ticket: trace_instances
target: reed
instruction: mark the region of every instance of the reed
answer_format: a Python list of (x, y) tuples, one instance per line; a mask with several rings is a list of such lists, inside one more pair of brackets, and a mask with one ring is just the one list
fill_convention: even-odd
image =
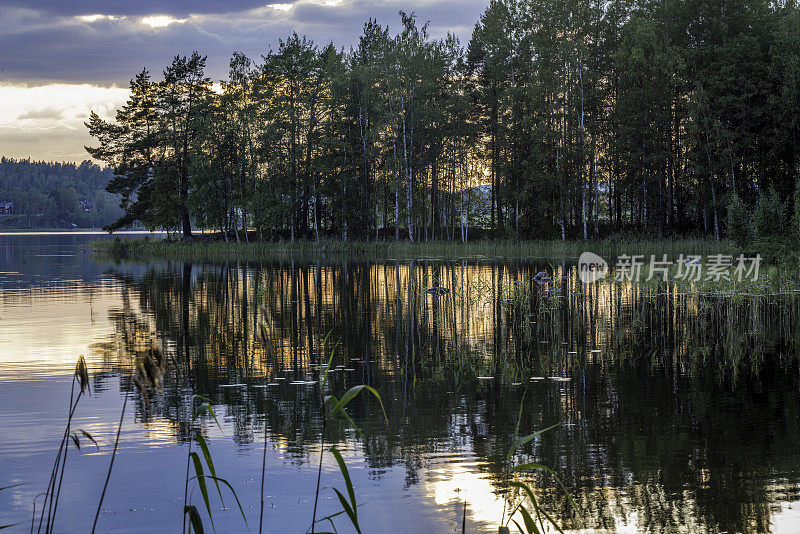
[[(320, 386), (323, 428), (320, 437), (320, 461), (317, 467), (317, 481), (314, 506), (309, 530), (316, 534), (330, 534), (316, 529), (322, 523), (330, 524), (333, 533), (337, 531), (336, 518), (346, 518), (357, 533), (364, 531), (359, 514), (360, 507), (348, 466), (337, 447), (326, 443), (326, 429), (334, 418), (342, 418), (361, 435), (361, 430), (347, 412), (347, 405), (363, 393), (367, 393), (378, 401), (384, 422), (390, 424), (380, 393), (374, 388), (365, 384), (353, 386), (340, 396), (328, 393), (328, 379), (339, 345), (338, 341), (330, 351), (326, 349), (329, 333), (322, 342), (322, 358), (328, 357), (320, 365)], [(192, 401), (193, 410), (190, 425), (192, 436), (188, 453), (184, 508), (184, 532), (204, 533), (208, 521), (213, 530), (215, 519), (213, 502), (217, 497), (224, 508), (226, 495), (234, 499), (246, 528), (247, 519), (238, 496), (232, 485), (218, 474), (209, 445), (196, 423), (203, 417), (209, 418), (222, 433), (222, 428), (210, 400), (194, 393)], [(73, 418), (79, 401), (89, 390), (89, 376), (85, 361), (81, 356), (74, 373), (66, 427), (42, 506), (39, 522), (39, 529), (49, 534), (55, 530), (58, 500), (66, 467), (67, 452), (70, 442), (79, 450), (83, 439), (98, 445), (91, 435), (80, 429), (73, 429)], [(506, 532), (512, 522), (524, 533), (542, 532), (551, 527), (561, 531), (559, 524), (539, 503), (529, 484), (512, 479), (508, 485), (518, 491), (517, 495), (509, 500), (510, 512), (501, 519), (500, 532)], [(149, 411), (149, 397), (162, 383), (166, 359), (155, 343), (137, 362), (133, 380)], [(552, 469), (540, 464), (529, 462), (511, 466), (510, 462), (517, 451), (538, 436), (558, 426), (558, 424), (525, 436), (519, 436), (524, 402), (523, 394), (512, 443), (505, 458), (505, 473), (510, 479), (514, 474), (535, 470), (542, 470), (553, 476), (571, 504), (575, 505), (568, 491)], [(321, 487), (322, 461), (324, 454), (331, 454), (336, 462), (344, 488), (331, 488), (342, 509), (318, 519), (318, 505)], [(118, 447), (128, 399), (126, 395), (123, 405), (113, 449), (91, 532), (96, 531), (103, 501), (108, 488)], [(187, 498), (192, 494), (187, 490), (193, 484), (202, 499), (202, 504), (196, 506)], [(259, 521), (259, 530), (263, 530), (263, 491), (266, 456), (262, 460), (262, 509)], [(461, 532), (466, 533), (466, 501), (461, 519)], [(529, 301), (522, 299), (526, 306)]]
[[(46, 491), (41, 494), (44, 498), (37, 528), (37, 533), (41, 533), (44, 527), (44, 534), (51, 534), (55, 528), (59, 499), (65, 474), (70, 442), (80, 451), (82, 437), (97, 446), (97, 442), (90, 433), (82, 429), (73, 430), (72, 421), (79, 402), (85, 393), (91, 393), (88, 371), (84, 357), (80, 355), (73, 374), (69, 403), (67, 413), (67, 420)], [(36, 516), (34, 512), (31, 524), (31, 531), (33, 531)], [(78, 388), (76, 393), (76, 383)]]
[[(323, 423), (320, 438), (320, 456), (317, 475), (314, 504), (310, 529), (312, 534), (316, 533), (317, 522), (328, 521), (335, 530), (332, 519), (343, 512), (336, 513), (317, 520), (317, 513), (322, 472), (322, 461), (325, 449), (325, 432), (328, 420), (339, 415), (346, 419), (351, 426), (361, 435), (360, 430), (347, 413), (344, 407), (364, 391), (371, 393), (377, 400), (380, 405), (385, 422), (389, 424), (380, 394), (373, 387), (363, 384), (352, 387), (339, 398), (334, 395), (325, 395), (326, 385), (331, 365), (339, 343), (337, 343), (331, 351), (321, 373), (320, 390), (323, 396), (322, 411), (322, 419)], [(339, 490), (334, 488), (344, 512), (357, 532), (361, 534), (361, 527), (358, 520), (358, 507), (349, 473), (340, 452), (334, 446), (328, 450), (335, 458), (346, 485), (348, 499)], [(325, 346), (330, 332), (325, 338), (322, 345), (322, 354), (325, 355)]]
[[(208, 445), (202, 434), (199, 430), (194, 430), (194, 438), (202, 454), (202, 458), (197, 452), (189, 450), (188, 457), (194, 469), (194, 476), (189, 478), (187, 474), (187, 482), (192, 481), (196, 482), (202, 497), (209, 520), (213, 528), (214, 523), (208, 480), (214, 483), (221, 503), (224, 508), (224, 499), (220, 483), (228, 489), (235, 500), (245, 525), (248, 525), (241, 503), (235, 490), (227, 480), (218, 476), (213, 461)], [(204, 528), (202, 517), (197, 507), (185, 500), (184, 507), (184, 516), (189, 518), (189, 534), (193, 531), (199, 534), (203, 534)], [(202, 401), (192, 416), (192, 425), (200, 417), (204, 415), (211, 416), (218, 428), (222, 431), (221, 427), (209, 399), (195, 394), (193, 401)]]
[(103, 503), (108, 487), (119, 443), (121, 431), (128, 399), (128, 394), (126, 393), (123, 403), (122, 410), (117, 431), (113, 450), (104, 484), (99, 501), (92, 528), (92, 534), (94, 534), (96, 530)]
[[(548, 524), (563, 534), (563, 530), (557, 521), (539, 504), (535, 494), (529, 485), (523, 482), (512, 480), (508, 485), (521, 491), (522, 496), (517, 503), (512, 505), (509, 515), (501, 519), (500, 534), (509, 532), (508, 526), (512, 521), (521, 533), (530, 534), (537, 534), (549, 531)], [(525, 394), (523, 394), (511, 447), (510, 447), (506, 456), (507, 474), (538, 470), (543, 470), (552, 475), (566, 496), (568, 501), (573, 508), (577, 507), (569, 492), (551, 468), (540, 464), (531, 462), (510, 466), (509, 462), (514, 455), (518, 448), (528, 443), (538, 436), (559, 426), (559, 423), (524, 436), (519, 436)], [(524, 506), (526, 497), (530, 503), (533, 513)], [(514, 517), (519, 514), (522, 524)]]
[(614, 237), (605, 239), (582, 241), (537, 240), (525, 241), (506, 239), (473, 241), (466, 243), (447, 241), (409, 242), (405, 241), (344, 241), (332, 239), (242, 243), (198, 240), (187, 242), (172, 240), (126, 239), (104, 240), (93, 243), (92, 248), (98, 254), (120, 258), (151, 258), (201, 262), (258, 261), (285, 258), (331, 259), (356, 258), (376, 260), (426, 258), (449, 259), (463, 258), (486, 259), (574, 259), (587, 250), (606, 256), (625, 254), (661, 255), (735, 253), (735, 248), (730, 242), (707, 239), (659, 239)]

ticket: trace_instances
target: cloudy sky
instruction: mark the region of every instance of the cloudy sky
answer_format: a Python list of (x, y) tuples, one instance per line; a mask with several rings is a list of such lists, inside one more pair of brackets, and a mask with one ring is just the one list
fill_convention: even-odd
[(421, 21), (430, 21), (430, 31), (435, 38), (453, 32), (466, 44), (474, 24), (489, 0), (298, 0), (294, 2), (265, 3), (249, 0), (135, 0), (131, 1), (95, 0), (0, 0), (0, 155), (40, 160), (79, 161), (87, 158), (82, 146), (91, 143), (83, 123), (92, 108), (105, 117), (112, 117), (115, 108), (125, 102), (129, 79), (144, 67), (158, 74), (175, 54), (187, 55), (195, 50), (208, 56), (208, 73), (215, 81), (224, 78), (232, 51), (241, 51), (256, 59), (293, 31), (307, 35), (320, 45), (332, 41), (338, 46), (348, 48), (356, 43), (365, 21), (372, 16), (395, 31), (399, 25), (398, 11), (415, 12)]

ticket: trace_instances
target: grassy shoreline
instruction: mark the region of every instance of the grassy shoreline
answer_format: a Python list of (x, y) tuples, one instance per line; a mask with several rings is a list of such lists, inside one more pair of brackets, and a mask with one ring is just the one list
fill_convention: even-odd
[(655, 255), (660, 259), (663, 254), (675, 259), (681, 254), (737, 254), (737, 249), (731, 242), (702, 238), (672, 239), (643, 239), (611, 237), (597, 240), (547, 240), (525, 241), (506, 239), (478, 240), (466, 243), (445, 241), (434, 241), (413, 243), (406, 241), (385, 241), (297, 240), (293, 242), (266, 242), (244, 243), (217, 241), (191, 241), (136, 239), (103, 240), (94, 243), (95, 252), (102, 255), (143, 259), (169, 259), (189, 261), (255, 261), (285, 257), (320, 257), (386, 260), (403, 259), (554, 259), (565, 260), (576, 259), (583, 251), (591, 251), (605, 257), (622, 254)]

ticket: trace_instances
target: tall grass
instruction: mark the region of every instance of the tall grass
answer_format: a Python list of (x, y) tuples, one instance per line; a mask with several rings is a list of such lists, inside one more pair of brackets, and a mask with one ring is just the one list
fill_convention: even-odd
[(458, 258), (573, 259), (588, 250), (603, 255), (631, 254), (658, 255), (733, 253), (736, 249), (730, 242), (707, 239), (648, 239), (615, 237), (606, 239), (583, 241), (536, 240), (524, 241), (506, 239), (473, 241), (466, 243), (446, 241), (410, 242), (379, 241), (299, 240), (293, 242), (254, 242), (250, 243), (159, 240), (140, 239), (99, 241), (93, 244), (93, 249), (100, 254), (119, 257), (172, 259), (197, 262), (256, 261), (288, 257), (317, 259), (321, 257), (336, 258), (390, 259), (433, 258), (451, 259)]
[[(97, 442), (90, 433), (82, 429), (73, 430), (72, 421), (79, 402), (85, 393), (90, 393), (91, 389), (88, 372), (84, 357), (80, 355), (73, 374), (66, 424), (46, 490), (41, 494), (44, 498), (38, 524), (37, 533), (41, 533), (44, 527), (44, 534), (51, 534), (55, 527), (60, 495), (66, 469), (68, 454), (71, 442), (80, 451), (82, 437), (97, 446)], [(31, 523), (31, 530), (33, 530), (35, 521), (35, 501), (34, 504), (34, 513)], [(76, 393), (76, 383), (78, 388)]]
[(122, 410), (116, 435), (113, 449), (106, 477), (99, 501), (92, 528), (92, 534), (96, 531), (97, 525), (101, 511), (103, 502), (107, 491), (116, 455), (118, 448), (121, 431), (127, 405), (128, 395), (126, 392), (123, 403)]
[[(314, 504), (310, 529), (312, 534), (316, 533), (317, 522), (328, 521), (336, 531), (332, 519), (342, 513), (336, 513), (317, 520), (317, 515), (323, 459), (325, 448), (325, 433), (328, 420), (339, 415), (346, 419), (351, 426), (360, 434), (360, 430), (347, 413), (345, 409), (348, 403), (364, 391), (371, 393), (379, 402), (384, 419), (388, 427), (388, 418), (380, 394), (373, 387), (363, 384), (352, 387), (339, 398), (334, 395), (325, 395), (328, 376), (339, 343), (337, 343), (330, 352), (321, 374), (320, 389), (323, 396), (322, 411), (322, 426), (320, 438), (320, 456), (317, 475)], [(345, 463), (340, 453), (334, 446), (328, 450), (335, 458), (346, 485), (348, 499), (337, 489), (334, 490), (346, 515), (357, 532), (362, 533), (358, 518), (358, 508), (351, 480)], [(322, 354), (324, 358), (326, 344), (330, 333), (325, 338), (322, 345)]]
[[(220, 483), (228, 489), (235, 500), (245, 525), (248, 524), (241, 503), (235, 490), (227, 480), (218, 476), (213, 461), (211, 453), (206, 441), (199, 430), (194, 430), (194, 437), (202, 454), (202, 458), (196, 451), (189, 450), (188, 457), (194, 470), (194, 476), (190, 478), (187, 470), (187, 486), (190, 480), (196, 482), (201, 494), (210, 523), (213, 527), (214, 521), (209, 490), (209, 480), (214, 483), (221, 503), (224, 508), (224, 499)], [(193, 531), (199, 534), (203, 534), (204, 530), (203, 518), (196, 506), (185, 500), (184, 507), (184, 518), (189, 518), (189, 534)], [(192, 424), (203, 415), (210, 415), (221, 432), (221, 427), (211, 404), (207, 398), (194, 394), (193, 401), (197, 400), (202, 401), (192, 416)]]
[[(380, 393), (374, 388), (365, 384), (353, 386), (339, 396), (328, 392), (329, 376), (339, 343), (327, 352), (328, 336), (322, 342), (320, 381), (322, 425), (314, 504), (309, 531), (315, 534), (331, 534), (317, 529), (320, 524), (329, 524), (333, 532), (337, 531), (337, 518), (345, 518), (358, 534), (366, 530), (361, 522), (355, 488), (347, 464), (337, 447), (326, 442), (326, 430), (334, 418), (342, 418), (361, 435), (361, 430), (347, 412), (347, 405), (363, 393), (368, 393), (377, 400), (387, 427), (389, 421)], [(201, 417), (209, 417), (222, 433), (222, 428), (210, 400), (200, 395), (192, 394), (191, 440), (188, 452), (183, 513), (184, 523), (183, 532), (203, 534), (207, 523), (214, 529), (214, 500), (218, 499), (223, 508), (226, 496), (233, 497), (246, 528), (247, 519), (239, 498), (232, 485), (218, 474), (208, 442), (196, 424)], [(70, 442), (79, 450), (82, 438), (97, 444), (91, 435), (80, 429), (73, 429), (73, 417), (81, 397), (90, 391), (89, 376), (85, 361), (81, 356), (74, 371), (66, 426), (42, 505), (37, 532), (51, 533), (55, 531), (58, 505)], [(529, 534), (543, 532), (550, 526), (561, 532), (558, 522), (539, 505), (535, 493), (527, 483), (511, 479), (509, 485), (519, 491), (508, 501), (509, 513), (504, 512), (499, 531), (508, 533), (508, 527), (512, 522), (523, 532)], [(148, 397), (160, 386), (166, 358), (154, 345), (137, 364), (133, 380), (147, 407), (149, 403)], [(553, 476), (573, 506), (572, 498), (553, 470), (543, 465), (530, 462), (512, 466), (510, 462), (517, 450), (557, 425), (523, 436), (519, 436), (523, 410), (521, 403), (511, 446), (505, 458), (505, 473), (510, 479), (513, 474), (534, 470), (543, 470)], [(344, 487), (332, 488), (341, 509), (318, 519), (318, 507), (321, 487), (323, 457), (328, 453), (335, 459)], [(129, 395), (125, 395), (112, 453), (91, 531), (96, 531), (118, 448)], [(263, 529), (263, 495), (266, 459), (266, 446), (262, 463), (262, 486), (259, 531)], [(191, 503), (190, 486), (196, 489), (202, 501), (201, 506)], [(460, 531), (466, 532), (466, 503), (465, 501)], [(1, 525), (1, 530), (14, 525)], [(34, 508), (33, 532), (36, 512)]]
[[(547, 510), (540, 506), (535, 494), (529, 485), (523, 482), (512, 480), (509, 485), (520, 490), (521, 497), (516, 504), (512, 504), (510, 513), (501, 520), (500, 532), (508, 532), (508, 526), (512, 521), (520, 532), (527, 534), (539, 534), (548, 530), (548, 524), (563, 534), (562, 528)], [(575, 508), (577, 507), (569, 492), (551, 468), (540, 464), (531, 462), (510, 466), (510, 461), (518, 448), (528, 443), (540, 435), (559, 426), (559, 423), (525, 436), (518, 436), (522, 417), (525, 395), (523, 394), (511, 447), (506, 456), (506, 465), (508, 469), (508, 474), (536, 470), (543, 470), (552, 475), (566, 496), (570, 504)], [(524, 506), (526, 497), (534, 513)], [(516, 519), (516, 515), (520, 516), (522, 524)]]

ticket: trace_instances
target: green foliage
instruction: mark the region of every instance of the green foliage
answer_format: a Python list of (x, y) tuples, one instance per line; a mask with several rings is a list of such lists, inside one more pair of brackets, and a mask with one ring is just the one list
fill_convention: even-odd
[(330, 239), (269, 243), (259, 242), (250, 244), (215, 241), (178, 242), (173, 240), (159, 240), (149, 241), (133, 239), (100, 241), (92, 244), (100, 254), (145, 258), (158, 258), (200, 262), (213, 261), (223, 262), (231, 259), (259, 261), (269, 259), (290, 258), (327, 259), (360, 258), (364, 259), (427, 258), (505, 257), (510, 258), (542, 257), (551, 258), (576, 258), (587, 249), (608, 256), (634, 251), (645, 256), (666, 254), (676, 257), (681, 254), (708, 254), (737, 252), (729, 242), (710, 239), (650, 239), (634, 234), (619, 234), (606, 239), (585, 241), (579, 240), (538, 240), (534, 241), (498, 240), (476, 240), (468, 243), (435, 241), (431, 242), (352, 241), (346, 242)]
[[(500, 532), (508, 532), (507, 528), (508, 522), (514, 522), (520, 532), (527, 534), (539, 534), (549, 531), (548, 524), (563, 534), (561, 527), (549, 513), (539, 505), (536, 495), (528, 484), (513, 479), (508, 485), (521, 491), (522, 497), (512, 508), (507, 517), (506, 524), (500, 527)], [(523, 395), (511, 445), (506, 457), (506, 463), (510, 460), (518, 448), (530, 442), (537, 437), (550, 430), (559, 426), (559, 423), (525, 436), (519, 436), (524, 404), (524, 393)], [(553, 476), (565, 495), (569, 504), (574, 508), (578, 508), (569, 492), (551, 468), (534, 462), (530, 462), (509, 467), (509, 474), (534, 470), (543, 470)], [(526, 497), (534, 512), (532, 513), (523, 505)], [(521, 524), (514, 518), (517, 513), (524, 523)]]
[(338, 489), (334, 488), (336, 494), (345, 513), (350, 520), (356, 531), (360, 534), (361, 530), (358, 519), (358, 506), (353, 485), (345, 462), (337, 448), (332, 446), (329, 450), (336, 460), (338, 467), (346, 485), (347, 497), (344, 496)]
[(754, 257), (758, 254), (766, 265), (794, 267), (796, 269), (800, 262), (798, 255), (797, 239), (792, 235), (772, 235), (757, 240), (752, 243), (745, 250), (747, 256)]
[[(334, 236), (344, 240), (382, 238), (468, 240), (473, 229), (487, 230), (498, 237), (588, 239), (623, 229), (658, 236), (700, 232), (718, 239), (724, 232), (725, 204), (734, 190), (746, 205), (756, 205), (757, 184), (772, 183), (780, 199), (794, 195), (800, 144), (800, 8), (794, 4), (739, 0), (650, 3), (537, 0), (491, 0), (464, 48), (452, 35), (437, 40), (412, 14), (401, 13), (396, 35), (373, 19), (365, 24), (357, 46), (347, 54), (293, 33), (258, 63), (235, 53), (221, 94), (211, 92), (201, 56), (176, 57), (159, 82), (143, 71), (131, 83), (131, 97), (113, 124), (92, 115), (87, 126), (100, 145), (89, 149), (90, 155), (116, 168), (109, 190), (121, 194), (125, 213), (111, 230), (139, 220), (151, 228), (190, 230), (190, 223), (219, 230), (229, 240), (297, 240)], [(779, 233), (766, 219), (777, 212), (771, 205), (754, 229), (760, 238)], [(742, 220), (729, 221), (730, 234), (741, 243), (744, 239)]]
[(780, 199), (774, 188), (770, 187), (766, 193), (762, 191), (759, 196), (758, 203), (753, 214), (752, 226), (755, 232), (755, 236), (760, 240), (764, 239), (784, 236), (786, 229), (786, 208), (784, 204)]
[[(13, 202), (13, 213), (0, 215), (0, 228), (35, 228), (58, 227), (73, 223), (80, 227), (100, 227), (118, 218), (122, 212), (118, 207), (119, 197), (104, 191), (112, 176), (112, 169), (102, 168), (88, 161), (79, 164), (38, 162), (0, 158), (0, 202)], [(94, 203), (89, 212), (85, 212), (80, 201), (89, 201)]]
[(378, 400), (385, 420), (388, 426), (388, 419), (379, 393), (373, 387), (366, 385), (357, 385), (348, 390), (340, 399), (333, 395), (329, 395), (325, 397), (325, 402), (330, 405), (330, 409), (329, 416), (334, 416), (340, 414), (347, 419), (350, 424), (360, 433), (359, 429), (348, 415), (344, 409), (345, 406), (359, 394), (362, 390), (366, 390)]
[[(320, 461), (319, 466), (311, 531), (315, 532), (317, 522), (327, 521), (333, 525), (332, 519), (342, 513), (346, 514), (357, 532), (362, 532), (358, 520), (358, 508), (353, 487), (347, 467), (337, 448), (331, 446), (330, 451), (334, 456), (345, 482), (348, 495), (347, 499), (339, 490), (334, 488), (343, 510), (338, 513), (317, 520), (316, 516), (322, 469), (322, 455), (324, 447), (326, 422), (337, 415), (344, 417), (359, 433), (361, 432), (345, 410), (345, 406), (365, 390), (371, 393), (379, 402), (385, 422), (388, 426), (388, 418), (384, 409), (381, 397), (377, 390), (367, 385), (360, 385), (350, 388), (340, 399), (333, 395), (324, 396), (323, 407), (330, 404), (330, 409), (327, 413), (323, 412), (323, 427), (321, 437)], [(337, 342), (331, 350), (321, 374), (320, 389), (324, 393), (330, 368), (339, 343)], [(322, 342), (322, 354), (324, 355), (329, 333)]]
[(732, 192), (730, 200), (727, 207), (727, 234), (730, 239), (740, 246), (746, 246), (753, 235), (753, 230), (751, 216), (751, 210), (746, 206), (735, 192)]
[(149, 229), (181, 229), (186, 236), (191, 235), (191, 223), (189, 211), (193, 164), (194, 158), (206, 156), (200, 154), (200, 134), (205, 126), (211, 103), (211, 81), (204, 73), (206, 59), (195, 52), (190, 57), (176, 56), (165, 70), (161, 81), (153, 82), (148, 71), (144, 70), (130, 81), (131, 95), (125, 106), (117, 113), (116, 122), (108, 123), (92, 112), (86, 125), (91, 136), (97, 138), (99, 147), (86, 147), (90, 155), (114, 168), (114, 177), (106, 188), (109, 192), (121, 195), (121, 206), (126, 213), (106, 228), (110, 230), (120, 229), (139, 220)]
[[(194, 437), (202, 453), (202, 457), (195, 452), (190, 451), (188, 456), (195, 474), (190, 480), (196, 481), (210, 521), (213, 528), (214, 521), (207, 481), (209, 479), (215, 484), (220, 501), (224, 508), (224, 500), (220, 484), (228, 488), (235, 500), (246, 526), (247, 521), (241, 504), (235, 490), (227, 480), (217, 476), (210, 450), (202, 434), (197, 430)], [(187, 502), (184, 508), (184, 516), (189, 517), (190, 533), (192, 529), (197, 533), (203, 533), (203, 524), (202, 517), (196, 507)], [(193, 398), (202, 401), (193, 414), (192, 422), (203, 415), (210, 415), (221, 430), (221, 427), (209, 400), (196, 394)]]
[(797, 239), (800, 239), (800, 178), (799, 176), (795, 183), (795, 189), (793, 201), (793, 205), (792, 228), (790, 234)]

